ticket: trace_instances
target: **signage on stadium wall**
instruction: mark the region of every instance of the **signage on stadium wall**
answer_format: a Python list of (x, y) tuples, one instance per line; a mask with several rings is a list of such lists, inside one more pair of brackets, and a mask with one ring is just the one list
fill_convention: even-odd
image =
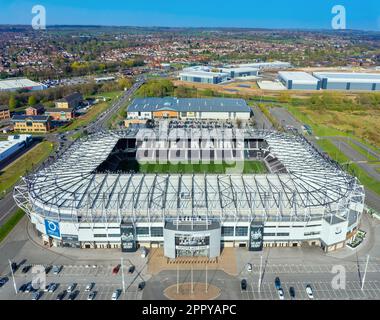
[(135, 229), (133, 224), (124, 224), (123, 226), (122, 224), (120, 228), (121, 232), (121, 246), (122, 252), (134, 252), (137, 250), (136, 239)]
[(45, 220), (45, 226), (46, 234), (50, 237), (58, 239), (61, 239), (60, 229), (59, 224), (59, 222), (54, 221), (46, 219)]
[(263, 239), (264, 229), (264, 225), (260, 223), (252, 223), (250, 227), (249, 246), (249, 251), (262, 251), (263, 247)]

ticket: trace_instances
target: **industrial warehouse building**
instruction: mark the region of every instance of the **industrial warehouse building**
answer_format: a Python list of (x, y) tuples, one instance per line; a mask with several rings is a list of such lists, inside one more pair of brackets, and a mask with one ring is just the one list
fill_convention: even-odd
[(8, 140), (4, 141), (0, 141), (0, 162), (8, 158), (14, 154), (18, 151), (24, 148), (29, 144), (32, 139), (32, 135), (15, 135), (13, 136), (8, 136)]
[[(23, 209), (45, 245), (84, 248), (119, 248), (124, 252), (135, 251), (138, 246), (163, 247), (166, 257), (196, 256), (217, 257), (223, 247), (235, 246), (254, 251), (262, 250), (263, 246), (287, 246), (316, 245), (328, 251), (343, 247), (357, 232), (364, 206), (364, 189), (357, 180), (317, 150), (303, 137), (276, 132), (250, 129), (246, 128), (243, 135), (243, 144), (234, 139), (226, 141), (224, 130), (215, 138), (210, 139), (211, 132), (203, 129), (169, 130), (165, 136), (159, 128), (146, 133), (134, 129), (116, 132), (97, 133), (76, 141), (65, 152), (61, 158), (35, 173), (21, 179), (21, 183), (15, 188), (14, 197), (17, 205)], [(244, 156), (246, 160), (263, 161), (269, 170), (269, 174), (165, 174), (132, 172), (118, 167), (123, 161), (130, 161), (150, 139), (153, 144), (148, 147), (153, 153), (178, 151), (176, 132), (187, 135), (186, 141), (191, 144), (208, 139), (208, 144), (200, 144), (202, 150), (222, 154), (230, 152)]]
[(192, 67), (184, 68), (179, 75), (181, 81), (200, 83), (213, 84), (219, 84), (228, 81), (229, 74), (225, 72), (222, 72), (217, 69), (212, 68), (208, 66), (194, 66)]
[(320, 85), (321, 89), (332, 90), (350, 90), (354, 91), (358, 90), (373, 91), (380, 91), (380, 74), (366, 73), (358, 73), (324, 72), (314, 72), (313, 75), (320, 81)]
[(286, 88), (290, 90), (319, 90), (320, 88), (320, 81), (311, 75), (305, 72), (279, 72), (278, 75), (279, 80), (283, 83)]
[(227, 67), (219, 68), (221, 67), (199, 66), (194, 66), (192, 67), (184, 68), (179, 75), (181, 81), (200, 83), (217, 84), (225, 83), (230, 80), (242, 78), (253, 77), (257, 77), (259, 74), (259, 68), (256, 68), (248, 66), (240, 67), (241, 66), (231, 67)]
[(220, 68), (221, 72), (228, 73), (229, 77), (232, 79), (242, 78), (251, 77), (257, 77), (259, 74), (259, 70), (258, 68), (248, 67), (232, 67), (230, 68)]
[(3, 91), (12, 91), (12, 92), (20, 90), (34, 91), (47, 89), (46, 88), (43, 84), (35, 82), (25, 78), (12, 78), (14, 79), (10, 79), (0, 80), (0, 92)]
[(287, 62), (278, 61), (274, 61), (272, 62), (258, 62), (241, 64), (231, 65), (226, 66), (226, 67), (231, 68), (237, 67), (244, 68), (255, 68), (261, 70), (270, 70), (287, 69), (292, 67), (291, 63)]
[(184, 98), (166, 97), (164, 98), (142, 98), (134, 99), (127, 109), (127, 118), (126, 123), (127, 127), (131, 123), (137, 123), (133, 120), (138, 120), (142, 121), (150, 119), (172, 118), (177, 119), (208, 119), (229, 120), (237, 119), (246, 120), (250, 119), (252, 111), (244, 99), (213, 98)]

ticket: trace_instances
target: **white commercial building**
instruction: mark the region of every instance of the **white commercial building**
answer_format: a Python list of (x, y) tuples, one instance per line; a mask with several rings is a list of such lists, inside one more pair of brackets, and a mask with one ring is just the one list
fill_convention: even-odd
[(250, 63), (231, 65), (226, 66), (229, 67), (239, 67), (243, 68), (247, 67), (252, 68), (256, 68), (262, 70), (270, 70), (287, 69), (292, 67), (291, 63), (287, 62), (275, 61), (271, 62), (262, 62)]
[(316, 78), (309, 74), (305, 72), (288, 72), (282, 71), (284, 72), (279, 72), (278, 75), (279, 80), (283, 83), (286, 88), (290, 90), (319, 90), (320, 88), (320, 83), (319, 79)]
[(35, 91), (42, 90), (47, 89), (45, 88), (47, 87), (40, 83), (35, 82), (31, 80), (24, 78), (14, 78), (12, 79), (0, 80), (0, 91), (15, 91), (20, 90)]
[(184, 98), (166, 97), (164, 98), (140, 98), (134, 99), (127, 109), (127, 118), (131, 120), (135, 119), (139, 120), (143, 120), (163, 118), (190, 119), (229, 120), (237, 119), (246, 120), (250, 119), (252, 111), (244, 99), (213, 98)]
[(363, 91), (380, 91), (380, 73), (360, 73), (338, 72), (313, 72), (313, 76), (320, 80), (321, 84), (321, 89), (332, 90), (349, 90), (356, 91), (354, 90)]
[(16, 152), (26, 146), (32, 138), (32, 136), (30, 135), (17, 135), (13, 136), (9, 136), (7, 141), (0, 141), (0, 161), (2, 161), (11, 156)]

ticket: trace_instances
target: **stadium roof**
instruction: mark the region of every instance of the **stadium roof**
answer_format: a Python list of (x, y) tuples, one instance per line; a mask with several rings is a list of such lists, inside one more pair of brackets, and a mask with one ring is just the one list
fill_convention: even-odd
[(285, 71), (283, 72), (279, 72), (279, 76), (283, 78), (284, 80), (289, 81), (291, 80), (294, 84), (317, 84), (319, 80), (311, 75), (305, 72), (295, 72)]
[(313, 75), (319, 79), (323, 79), (325, 78), (329, 80), (327, 81), (346, 83), (344, 82), (357, 83), (380, 83), (380, 74), (370, 73), (356, 73), (324, 72), (314, 72)]
[(28, 211), (31, 205), (41, 214), (54, 219), (63, 220), (98, 221), (119, 222), (123, 219), (141, 221), (191, 215), (195, 214), (210, 217), (218, 217), (223, 220), (250, 219), (260, 217), (268, 219), (292, 219), (309, 222), (314, 217), (320, 219), (322, 213), (347, 217), (350, 206), (355, 202), (361, 205), (364, 198), (363, 187), (358, 184), (356, 179), (343, 171), (335, 164), (327, 160), (302, 138), (297, 138), (269, 131), (252, 131), (248, 133), (252, 138), (265, 139), (268, 143), (272, 153), (276, 155), (287, 168), (289, 173), (252, 175), (236, 174), (153, 174), (95, 173), (95, 169), (108, 157), (120, 138), (135, 137), (137, 131), (99, 133), (75, 142), (58, 161), (23, 180), (24, 184), (15, 188), (15, 198), (18, 205)]
[(165, 98), (142, 98), (134, 99), (128, 108), (128, 112), (151, 112), (163, 110), (174, 110), (178, 112), (246, 112), (250, 114), (251, 110), (244, 99), (213, 98), (183, 98), (167, 97)]

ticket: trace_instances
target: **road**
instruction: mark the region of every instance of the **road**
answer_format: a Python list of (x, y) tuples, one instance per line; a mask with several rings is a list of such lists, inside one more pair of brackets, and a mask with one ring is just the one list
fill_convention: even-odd
[[(92, 133), (107, 129), (107, 121), (124, 106), (126, 105), (131, 97), (145, 82), (145, 78), (142, 77), (137, 80), (131, 88), (123, 92), (123, 94), (106, 110), (101, 114), (100, 114), (96, 120), (85, 128), (81, 128), (76, 131), (59, 134), (55, 133), (47, 134), (45, 138), (49, 141), (54, 142), (59, 142), (60, 144), (59, 151), (57, 152), (51, 157), (37, 167), (36, 167), (34, 171), (38, 171), (42, 167), (47, 165), (57, 157), (59, 157), (73, 142), (69, 141), (69, 139), (73, 134), (87, 130), (88, 133)], [(17, 206), (14, 201), (12, 192), (10, 192), (0, 200), (0, 226), (2, 226), (6, 220), (15, 210)]]
[(254, 115), (254, 119), (256, 123), (255, 127), (258, 129), (269, 129), (273, 127), (272, 123), (270, 121), (262, 112), (257, 106), (252, 106), (253, 111)]

